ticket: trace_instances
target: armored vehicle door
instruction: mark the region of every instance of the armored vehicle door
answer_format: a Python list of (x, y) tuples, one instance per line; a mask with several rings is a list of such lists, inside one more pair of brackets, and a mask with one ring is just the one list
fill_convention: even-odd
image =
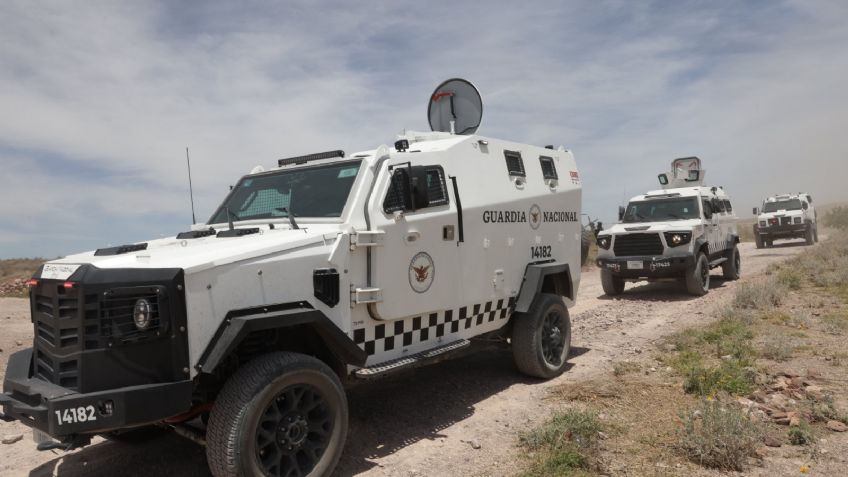
[(460, 264), (456, 233), (458, 217), (456, 205), (449, 197), (448, 178), (440, 164), (417, 166), (396, 166), (379, 174), (386, 184), (377, 188), (378, 195), (371, 203), (372, 230), (384, 232), (382, 246), (372, 248), (372, 286), (381, 289), (381, 300), (371, 305), (372, 314), (381, 319), (390, 320), (427, 314), (456, 307), (462, 295), (462, 284), (459, 276)]
[(703, 208), (705, 237), (708, 242), (708, 251), (710, 256), (724, 249), (724, 245), (722, 236), (721, 219), (721, 213), (720, 209), (714, 206), (714, 201), (706, 197), (702, 197), (702, 204)]

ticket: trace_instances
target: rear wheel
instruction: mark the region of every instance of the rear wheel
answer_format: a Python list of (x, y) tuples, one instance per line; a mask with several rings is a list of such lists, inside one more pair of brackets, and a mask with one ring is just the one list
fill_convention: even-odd
[(738, 247), (734, 244), (733, 248), (728, 255), (728, 260), (723, 263), (722, 266), (723, 277), (728, 280), (735, 280), (739, 279), (741, 270), (741, 256), (739, 252)]
[(625, 286), (625, 282), (623, 278), (617, 277), (608, 270), (602, 268), (601, 273), (601, 277), (602, 287), (606, 295), (613, 296), (623, 293)]
[(570, 349), (571, 337), (571, 327), (568, 312), (560, 296), (544, 293), (537, 296), (527, 313), (515, 313), (511, 343), (515, 363), (522, 373), (535, 377), (549, 379), (560, 375), (564, 370)]
[(295, 353), (272, 353), (254, 359), (238, 370), (228, 381), (218, 396), (211, 412), (207, 434), (207, 457), (211, 473), (217, 477), (253, 476), (258, 475), (283, 476), (330, 475), (341, 454), (347, 432), (348, 420), (348, 407), (342, 386), (338, 378), (326, 364), (312, 357)]
[(701, 296), (705, 295), (709, 289), (709, 263), (706, 254), (699, 253), (694, 265), (687, 270), (685, 277), (687, 290), (691, 295)]

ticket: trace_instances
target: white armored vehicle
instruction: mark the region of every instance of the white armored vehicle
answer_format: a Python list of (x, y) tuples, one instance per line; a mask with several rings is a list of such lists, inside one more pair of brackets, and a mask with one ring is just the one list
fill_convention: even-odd
[(735, 215), (729, 197), (722, 188), (703, 186), (705, 172), (698, 157), (674, 159), (670, 173), (658, 175), (663, 188), (632, 198), (627, 206), (619, 209), (619, 223), (599, 234), (597, 238), (598, 250), (597, 264), (601, 269), (602, 286), (607, 295), (622, 294), (626, 281), (669, 279), (683, 281), (691, 294), (704, 295), (709, 291), (710, 270), (721, 266), (724, 278), (733, 280), (739, 278), (741, 262), (737, 246), (739, 240)]
[[(210, 468), (215, 476), (330, 474), (339, 458), (347, 434), (348, 410), (342, 382), (364, 380), (437, 360), (476, 344), (510, 341), (518, 370), (534, 377), (549, 378), (562, 374), (570, 348), (571, 330), (567, 307), (574, 303), (580, 279), (581, 187), (574, 156), (563, 148), (544, 148), (475, 135), (483, 107), (476, 89), (465, 80), (451, 80), (438, 86), (427, 109), (433, 133), (403, 133), (392, 147), (384, 146), (347, 156), (341, 150), (281, 160), (276, 168), (243, 176), (207, 223), (173, 237), (96, 250), (48, 262), (32, 277), (30, 295), (35, 337), (33, 347), (11, 355), (0, 399), (5, 419), (17, 419), (35, 429), (40, 449), (69, 449), (89, 444), (91, 436), (164, 423), (197, 440), (205, 439)], [(204, 437), (196, 418), (209, 421)]]
[(757, 219), (753, 226), (756, 248), (772, 247), (775, 240), (781, 239), (804, 238), (808, 246), (818, 241), (817, 224), (817, 214), (810, 194), (804, 193), (786, 194), (772, 196), (763, 201), (762, 209), (754, 208), (753, 212)]

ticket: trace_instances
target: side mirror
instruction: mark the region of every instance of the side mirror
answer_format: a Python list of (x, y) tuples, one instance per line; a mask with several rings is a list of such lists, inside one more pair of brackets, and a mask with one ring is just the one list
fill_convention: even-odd
[(620, 222), (623, 218), (625, 213), (625, 207), (621, 206), (619, 206), (618, 209), (618, 216)]
[(802, 205), (802, 209), (804, 210), (808, 210), (809, 208), (809, 204), (805, 202), (803, 202)]
[(664, 186), (664, 185), (668, 185), (669, 182), (666, 174), (659, 174), (658, 177), (659, 183)]
[(759, 215), (759, 209), (756, 207), (754, 207), (753, 210), (753, 215), (755, 216)]
[(707, 219), (711, 219), (713, 215), (713, 211), (711, 203), (711, 201), (704, 200), (703, 203), (703, 214), (706, 220)]

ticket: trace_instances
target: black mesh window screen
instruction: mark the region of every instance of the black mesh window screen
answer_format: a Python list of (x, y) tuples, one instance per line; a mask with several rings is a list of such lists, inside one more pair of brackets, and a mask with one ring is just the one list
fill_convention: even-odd
[(514, 151), (506, 151), (505, 149), (504, 153), (508, 170), (510, 176), (516, 176), (525, 177), (526, 175), (524, 166), (522, 158), (520, 152)]
[(540, 161), (541, 167), (543, 174), (544, 179), (551, 179), (555, 180), (558, 179), (558, 175), (556, 169), (553, 158), (544, 156), (540, 156)]
[(389, 214), (397, 211), (401, 211), (405, 210), (405, 202), (408, 195), (408, 175), (406, 169), (395, 169), (391, 178), (391, 182), (383, 205), (385, 213)]
[(447, 204), (448, 200), (445, 181), (443, 171), (441, 167), (435, 167), (431, 169), (427, 168), (427, 195), (428, 193), (429, 206), (435, 206)]

